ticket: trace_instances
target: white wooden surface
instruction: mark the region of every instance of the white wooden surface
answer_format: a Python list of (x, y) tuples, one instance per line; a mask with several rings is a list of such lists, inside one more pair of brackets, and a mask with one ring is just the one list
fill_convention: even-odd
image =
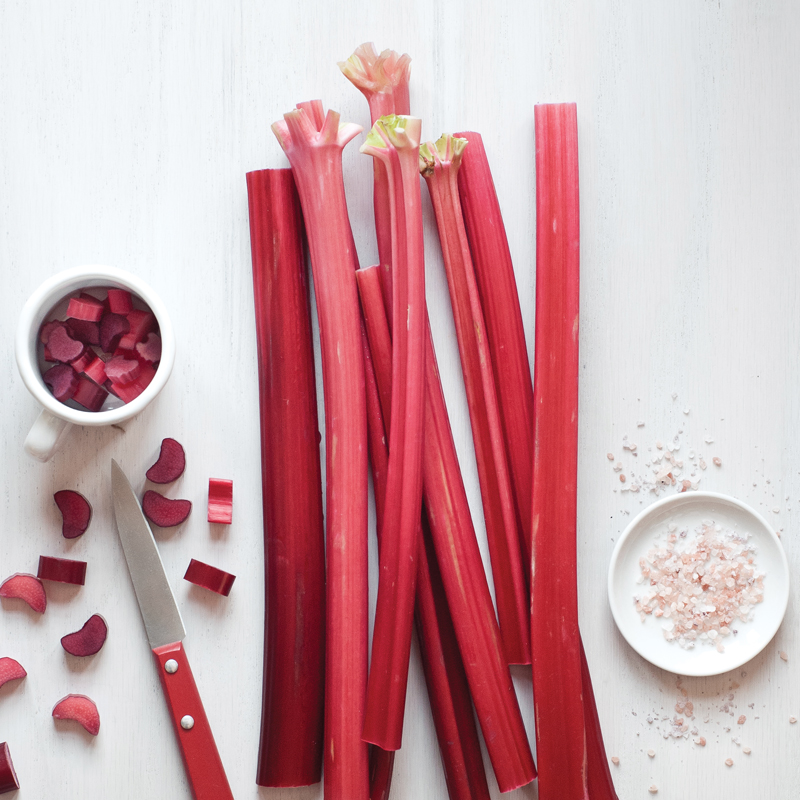
[[(534, 302), (534, 102), (577, 100), (580, 126), (582, 282), (579, 547), (582, 625), (609, 754), (621, 758), (613, 770), (620, 798), (644, 798), (655, 783), (660, 798), (793, 797), (800, 782), (799, 729), (787, 720), (800, 712), (798, 617), (794, 593), (783, 628), (762, 655), (733, 675), (684, 681), (706, 748), (660, 735), (679, 693), (676, 677), (643, 663), (613, 628), (605, 593), (606, 569), (615, 538), (649, 496), (621, 494), (606, 452), (621, 460), (624, 434), (645, 449), (682, 431), (683, 446), (723, 460), (703, 473), (701, 487), (731, 494), (750, 503), (780, 527), (794, 573), (800, 560), (793, 528), (800, 503), (797, 224), (800, 203), (798, 5), (790, 0), (693, 0), (536, 2), (269, 3), (240, 0), (191, 2), (4, 2), (0, 8), (0, 364), (7, 378), (0, 424), (0, 574), (35, 570), (39, 553), (87, 559), (88, 581), (82, 590), (48, 585), (49, 607), (43, 618), (4, 600), (0, 609), (0, 655), (16, 656), (30, 672), (25, 682), (0, 689), (0, 741), (9, 741), (26, 798), (184, 798), (189, 794), (112, 520), (108, 473), (111, 456), (136, 477), (152, 462), (164, 435), (185, 442), (189, 468), (172, 492), (197, 504), (189, 523), (158, 541), (188, 629), (187, 648), (236, 798), (320, 798), (322, 789), (267, 791), (254, 785), (261, 698), (263, 584), (255, 340), (244, 173), (286, 163), (268, 126), (299, 100), (320, 97), (348, 120), (368, 124), (367, 104), (335, 67), (363, 40), (409, 52), (413, 58), (412, 105), (431, 139), (444, 130), (475, 129), (484, 135), (507, 225), (531, 352)], [(68, 447), (44, 467), (25, 458), (21, 441), (38, 412), (15, 371), (11, 345), (20, 306), (40, 281), (61, 268), (90, 262), (114, 264), (137, 273), (160, 293), (173, 314), (180, 349), (174, 375), (160, 399), (124, 430), (76, 430)], [(481, 521), (477, 481), (444, 277), (433, 228), (428, 224), (428, 291), (438, 352), (465, 479), (479, 528)], [(413, 654), (404, 747), (397, 760), (393, 797), (408, 800), (446, 797), (417, 652)], [(374, 260), (370, 191), (371, 162), (352, 144), (344, 157), (350, 213), (362, 263)], [(96, 516), (89, 532), (73, 544), (61, 539), (53, 491), (77, 487), (93, 501)], [(89, 694), (98, 702), (103, 724), (97, 739), (49, 718), (54, 702), (69, 691)], [(85, 662), (65, 655), (58, 641), (96, 611), (109, 620), (110, 636), (102, 652)], [(208, 477), (234, 479), (235, 524), (220, 535), (203, 520)], [(191, 556), (209, 561), (238, 575), (228, 600), (189, 586), (181, 577)], [(525, 720), (532, 727), (530, 684), (521, 668), (516, 674)], [(513, 796), (532, 800), (537, 789), (528, 787)]]

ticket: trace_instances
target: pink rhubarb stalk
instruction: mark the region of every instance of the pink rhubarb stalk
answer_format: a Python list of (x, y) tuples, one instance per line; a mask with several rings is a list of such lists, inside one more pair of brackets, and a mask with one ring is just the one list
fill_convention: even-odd
[(392, 227), (393, 313), (395, 318), (404, 320), (393, 338), (391, 416), (385, 510), (381, 535), (380, 572), (363, 738), (387, 750), (398, 750), (401, 745), (412, 628), (422, 494), (422, 437), (424, 401), (425, 313), (425, 289), (421, 202), (418, 169), (421, 122), (418, 118), (391, 115), (377, 121), (360, 150), (384, 162), (388, 176)]
[[(431, 338), (428, 334), (425, 364), (425, 445), (423, 451), (423, 491), (431, 535), (468, 683), (491, 762), (501, 791), (510, 791), (528, 783), (537, 776), (502, 645), (498, 626), (461, 476), (440, 382)], [(390, 352), (391, 343), (369, 340), (379, 383), (390, 374), (388, 368), (381, 368), (376, 354)], [(377, 267), (358, 272), (363, 300), (377, 297), (374, 290), (365, 295), (364, 281), (380, 282), (381, 278)], [(367, 317), (375, 319), (387, 312), (374, 300), (368, 300)], [(389, 330), (387, 321), (380, 325), (366, 325), (369, 336)]]
[(497, 394), (522, 534), (522, 546), (526, 563), (530, 564), (531, 552), (530, 531), (531, 509), (531, 465), (533, 393), (527, 349), (513, 265), (497, 196), (482, 139), (478, 133), (462, 132), (454, 135), (469, 141), (457, 177), (465, 224), (477, 280), (495, 377)]
[(450, 295), (469, 410), (491, 560), (499, 622), (507, 659), (510, 664), (529, 664), (531, 659), (529, 601), (526, 571), (523, 567), (518, 521), (506, 452), (485, 323), (458, 195), (457, 177), (467, 140), (444, 135), (435, 143), (425, 144), (420, 151), (420, 171), (426, 180), (435, 214)]
[[(415, 616), (425, 679), (450, 800), (488, 800), (489, 794), (468, 685), (433, 548), (429, 526), (423, 513), (418, 560)], [(377, 267), (357, 272), (365, 320), (365, 328), (376, 349), (374, 354), (367, 348), (368, 372), (377, 383), (373, 395), (378, 403), (376, 413), (368, 415), (370, 430), (370, 450), (379, 532), (383, 518), (387, 468), (389, 456), (384, 421), (391, 419), (391, 342)], [(385, 800), (391, 778), (391, 760), (395, 752), (374, 748), (371, 761), (371, 800)]]
[(366, 406), (360, 318), (355, 275), (358, 263), (346, 208), (341, 159), (343, 147), (362, 130), (358, 125), (339, 125), (339, 115), (331, 110), (325, 116), (320, 101), (301, 104), (272, 127), (288, 158), (296, 182), (308, 234), (320, 330), (326, 423), (326, 498), (327, 582), (324, 791), (329, 800), (360, 800), (368, 796), (369, 785), (367, 744), (361, 739), (366, 701), (368, 629), (367, 551), (368, 494)]
[(575, 104), (536, 105), (535, 109), (537, 236), (535, 368), (534, 373), (533, 534), (532, 607), (533, 677), (540, 799), (588, 800), (587, 757), (578, 620), (576, 516), (577, 508), (578, 407), (579, 219), (577, 121)]
[(274, 787), (308, 785), (321, 780), (324, 708), (325, 560), (317, 409), (308, 282), (303, 252), (301, 211), (291, 169), (251, 171), (247, 176), (259, 371), (262, 483), (265, 561), (265, 639), (261, 733), (256, 784)]

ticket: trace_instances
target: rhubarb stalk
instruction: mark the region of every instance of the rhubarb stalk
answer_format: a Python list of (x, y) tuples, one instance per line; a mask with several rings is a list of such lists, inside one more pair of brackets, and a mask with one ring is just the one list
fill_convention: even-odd
[(342, 149), (362, 129), (354, 124), (339, 126), (339, 115), (331, 110), (324, 116), (321, 102), (302, 103), (272, 127), (290, 162), (297, 187), (308, 234), (320, 331), (326, 426), (326, 513), (327, 571), (324, 791), (329, 800), (362, 800), (369, 795), (368, 748), (361, 738), (366, 698), (368, 629), (367, 552), (367, 442), (365, 386), (360, 317), (355, 278), (357, 259), (348, 217), (342, 174)]
[(587, 757), (578, 621), (576, 516), (577, 508), (579, 250), (579, 221), (577, 119), (575, 104), (536, 105), (535, 109), (537, 237), (532, 533), (534, 555), (532, 577), (533, 684), (539, 766), (539, 797), (543, 800), (588, 800)]
[[(504, 655), (500, 635), (463, 484), (448, 418), (431, 339), (429, 334), (426, 339), (425, 378), (425, 445), (423, 449), (423, 491), (432, 540), (469, 687), (492, 765), (501, 791), (510, 791), (534, 780), (536, 773), (508, 667)], [(369, 338), (379, 384), (391, 374), (388, 367), (380, 367), (375, 353), (392, 351), (390, 342), (376, 342)], [(382, 276), (376, 267), (358, 272), (359, 285), (365, 302), (364, 281), (372, 281), (378, 286)], [(367, 316), (374, 318), (386, 313), (381, 304), (368, 300)], [(368, 322), (367, 331), (370, 338), (381, 331), (389, 331), (388, 323), (372, 326)], [(372, 290), (368, 296), (374, 299), (378, 293)]]
[(412, 628), (422, 494), (422, 447), (425, 339), (425, 287), (421, 205), (418, 166), (421, 121), (416, 118), (391, 115), (376, 122), (361, 150), (383, 162), (388, 176), (391, 216), (394, 317), (406, 320), (393, 337), (391, 415), (385, 510), (381, 534), (380, 572), (363, 738), (387, 750), (398, 750), (401, 745)]
[(518, 520), (510, 477), (485, 323), (458, 195), (457, 177), (467, 140), (444, 134), (435, 144), (427, 143), (420, 149), (420, 171), (426, 180), (435, 213), (451, 301), (471, 424), (493, 574), (499, 623), (507, 660), (511, 664), (529, 664), (531, 659), (529, 598), (526, 571), (523, 567)]

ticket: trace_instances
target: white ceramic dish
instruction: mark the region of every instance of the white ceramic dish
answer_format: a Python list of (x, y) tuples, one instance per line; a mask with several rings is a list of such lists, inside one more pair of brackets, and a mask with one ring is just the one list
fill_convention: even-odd
[[(631, 646), (643, 657), (658, 667), (686, 676), (706, 676), (720, 674), (739, 667), (757, 655), (771, 640), (782, 621), (788, 604), (789, 586), (789, 567), (783, 548), (774, 530), (760, 514), (734, 498), (712, 492), (693, 492), (672, 495), (654, 503), (632, 520), (616, 544), (610, 563), (608, 585), (611, 610), (619, 630)], [(676, 642), (667, 641), (658, 620), (649, 615), (643, 622), (634, 605), (634, 595), (642, 592), (644, 584), (637, 583), (641, 576), (639, 560), (652, 546), (656, 536), (674, 522), (681, 526), (696, 527), (704, 520), (712, 520), (726, 528), (749, 533), (756, 550), (756, 566), (765, 574), (763, 602), (755, 606), (749, 622), (736, 624), (737, 635), (725, 638), (725, 651), (721, 653), (707, 643), (697, 643), (693, 649), (684, 649)]]

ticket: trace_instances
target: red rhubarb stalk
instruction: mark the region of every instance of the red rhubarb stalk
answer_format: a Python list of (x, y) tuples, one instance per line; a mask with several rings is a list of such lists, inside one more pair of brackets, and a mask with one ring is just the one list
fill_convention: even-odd
[(208, 503), (208, 522), (231, 525), (232, 522), (233, 484), (232, 480), (209, 478)]
[(358, 125), (339, 125), (339, 114), (329, 111), (325, 117), (320, 101), (314, 101), (284, 115), (284, 119), (272, 127), (292, 166), (308, 234), (320, 330), (326, 423), (326, 496), (327, 586), (324, 792), (329, 800), (359, 800), (368, 796), (369, 786), (367, 745), (361, 738), (366, 700), (368, 629), (367, 554), (368, 492), (365, 384), (360, 321), (355, 275), (358, 263), (346, 208), (341, 159), (343, 147), (362, 130)]
[[(425, 679), (450, 800), (488, 800), (489, 795), (469, 689), (433, 548), (429, 527), (423, 514), (418, 561), (415, 615)], [(374, 364), (380, 369), (382, 389), (391, 389), (391, 340), (376, 267), (357, 273), (365, 320), (365, 330), (376, 327), (368, 337), (376, 346), (375, 361), (367, 348), (368, 372), (377, 381)], [(378, 404), (376, 413), (368, 415), (370, 430), (370, 450), (379, 532), (384, 511), (388, 450), (383, 421), (391, 418), (390, 391), (375, 391), (374, 398), (383, 400), (383, 408)], [(391, 778), (390, 760), (395, 752), (374, 748), (371, 760), (371, 800), (385, 800)]]
[(469, 141), (458, 175), (458, 183), (465, 224), (478, 286), (495, 376), (497, 394), (522, 534), (522, 545), (526, 563), (530, 563), (531, 554), (530, 531), (531, 509), (531, 464), (533, 391), (528, 356), (514, 271), (500, 208), (482, 139), (478, 133), (465, 132), (454, 134)]
[(324, 708), (325, 560), (317, 410), (309, 291), (302, 241), (303, 222), (292, 172), (286, 169), (249, 172), (247, 178), (259, 371), (263, 519), (264, 526), (266, 613), (261, 733), (256, 784), (275, 787), (309, 785), (321, 780)]
[[(527, 784), (537, 776), (505, 656), (464, 488), (448, 418), (431, 339), (428, 333), (425, 366), (425, 446), (423, 450), (423, 490), (431, 535), (460, 652), (479, 722), (500, 789), (503, 793)], [(380, 304), (365, 298), (375, 298), (378, 293), (372, 291), (366, 296), (363, 288), (365, 280), (379, 285), (381, 277), (377, 267), (358, 272), (363, 301), (368, 304), (367, 317), (377, 318), (385, 312)], [(378, 381), (390, 374), (388, 367), (379, 365), (377, 354), (391, 352), (389, 342), (374, 342), (370, 339), (370, 345)], [(367, 324), (368, 335), (388, 329), (388, 323), (374, 326)]]
[(530, 614), (527, 583), (520, 544), (521, 538), (507, 458), (485, 323), (458, 195), (457, 176), (467, 141), (444, 134), (437, 142), (424, 145), (420, 151), (420, 171), (426, 180), (435, 213), (451, 301), (468, 404), (493, 573), (498, 616), (506, 656), (510, 664), (530, 664)]
[(425, 293), (421, 203), (418, 171), (420, 119), (393, 115), (382, 118), (374, 125), (361, 150), (385, 163), (389, 183), (392, 226), (393, 312), (396, 318), (405, 320), (393, 340), (392, 359), (392, 407), (385, 511), (381, 536), (380, 573), (363, 737), (386, 750), (399, 750), (401, 743), (411, 639), (422, 492), (422, 443), (424, 380)]
[(539, 775), (540, 800), (588, 800), (586, 743), (578, 620), (576, 544), (578, 413), (579, 213), (576, 105), (570, 103), (535, 106), (537, 237), (535, 368), (534, 372), (533, 533), (532, 605), (533, 683)]
[[(192, 558), (183, 578), (196, 585), (226, 597), (229, 595), (236, 576), (213, 566)], [(316, 740), (313, 744), (317, 744)]]
[(0, 794), (14, 791), (20, 788), (11, 757), (10, 750), (7, 743), (4, 742), (0, 744)]

